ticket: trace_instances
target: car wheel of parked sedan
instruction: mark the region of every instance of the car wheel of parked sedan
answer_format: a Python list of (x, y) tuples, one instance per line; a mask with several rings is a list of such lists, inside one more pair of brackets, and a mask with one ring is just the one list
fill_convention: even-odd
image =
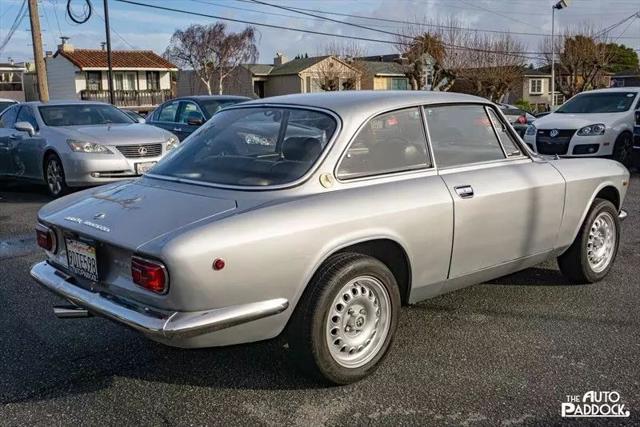
[(44, 169), (45, 181), (50, 195), (56, 198), (65, 195), (68, 191), (65, 178), (64, 171), (60, 158), (55, 154), (49, 154), (46, 159)]
[(599, 281), (607, 275), (612, 266), (617, 253), (619, 241), (619, 220), (616, 208), (610, 201), (596, 198), (575, 240), (568, 250), (558, 258), (558, 264), (563, 274), (571, 280), (578, 283), (593, 283)]
[(628, 167), (630, 165), (632, 149), (632, 135), (626, 132), (619, 135), (615, 142), (613, 150), (612, 159), (617, 161)]
[(297, 363), (312, 374), (335, 384), (346, 384), (355, 382), (373, 373), (386, 354), (392, 342), (397, 325), (401, 301), (398, 286), (392, 273), (383, 263), (372, 257), (354, 253), (341, 253), (330, 257), (315, 275), (302, 297), (289, 323), (289, 344)]

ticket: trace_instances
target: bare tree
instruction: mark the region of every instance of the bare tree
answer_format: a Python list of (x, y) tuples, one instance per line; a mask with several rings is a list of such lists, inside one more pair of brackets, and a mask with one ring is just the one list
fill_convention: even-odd
[[(605, 70), (612, 58), (612, 50), (608, 48), (605, 34), (595, 30), (591, 27), (585, 25), (574, 29), (569, 29), (554, 40), (556, 56), (556, 89), (568, 98), (582, 91), (595, 88), (606, 87), (608, 82)], [(552, 63), (551, 53), (552, 49), (552, 40), (548, 38), (541, 44), (541, 49), (544, 53), (542, 58), (545, 64), (550, 67)]]
[(318, 52), (318, 56), (329, 56), (337, 59), (348, 65), (337, 64), (333, 61), (324, 61), (318, 64), (318, 81), (321, 88), (326, 91), (347, 90), (354, 90), (358, 88), (358, 81), (368, 72), (361, 58), (366, 55), (366, 49), (356, 42), (348, 43), (333, 42), (324, 46), (320, 52)]
[(191, 68), (205, 86), (209, 94), (212, 94), (213, 79), (217, 80), (217, 93), (222, 94), (224, 79), (242, 63), (255, 61), (258, 56), (258, 51), (255, 43), (256, 39), (256, 30), (252, 27), (248, 27), (240, 33), (227, 33), (226, 23), (218, 22), (210, 25), (191, 25), (187, 29), (175, 31), (165, 52), (164, 56), (171, 60), (181, 67)]

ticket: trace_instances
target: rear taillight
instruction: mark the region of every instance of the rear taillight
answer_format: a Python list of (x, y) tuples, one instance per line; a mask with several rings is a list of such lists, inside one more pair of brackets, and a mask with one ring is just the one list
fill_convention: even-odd
[(36, 231), (37, 245), (49, 252), (55, 252), (56, 248), (56, 242), (55, 233), (51, 229), (41, 224), (36, 225)]
[(133, 282), (142, 287), (156, 293), (165, 293), (168, 288), (168, 275), (165, 267), (161, 262), (141, 258), (133, 255), (131, 262), (131, 271)]

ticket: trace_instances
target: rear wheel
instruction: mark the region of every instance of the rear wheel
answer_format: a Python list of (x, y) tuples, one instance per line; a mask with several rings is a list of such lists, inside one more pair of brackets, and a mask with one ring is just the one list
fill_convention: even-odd
[(44, 169), (45, 181), (50, 195), (56, 198), (65, 195), (69, 190), (69, 189), (66, 183), (64, 171), (61, 160), (57, 155), (52, 153), (46, 157)]
[(289, 324), (289, 343), (296, 361), (305, 370), (315, 376), (335, 384), (348, 384), (359, 380), (373, 373), (388, 352), (397, 326), (400, 304), (400, 295), (396, 281), (390, 270), (376, 258), (354, 253), (343, 253), (332, 256), (317, 272), (300, 301)]
[(558, 264), (562, 273), (571, 280), (578, 283), (591, 283), (599, 281), (606, 276), (611, 268), (616, 257), (619, 243), (619, 220), (616, 208), (610, 201), (602, 199), (595, 199), (577, 237), (569, 249), (558, 258)]
[(615, 141), (612, 158), (617, 161), (628, 167), (630, 166), (632, 154), (632, 135), (626, 132), (621, 133)]

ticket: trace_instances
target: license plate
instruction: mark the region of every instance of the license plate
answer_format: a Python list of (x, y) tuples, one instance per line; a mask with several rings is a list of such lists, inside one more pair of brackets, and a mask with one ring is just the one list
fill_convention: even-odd
[(99, 281), (97, 265), (96, 249), (93, 245), (73, 239), (66, 238), (67, 258), (69, 270), (74, 273), (92, 281), (97, 282)]
[(144, 162), (142, 163), (136, 163), (135, 165), (137, 174), (141, 175), (149, 171), (157, 162)]

